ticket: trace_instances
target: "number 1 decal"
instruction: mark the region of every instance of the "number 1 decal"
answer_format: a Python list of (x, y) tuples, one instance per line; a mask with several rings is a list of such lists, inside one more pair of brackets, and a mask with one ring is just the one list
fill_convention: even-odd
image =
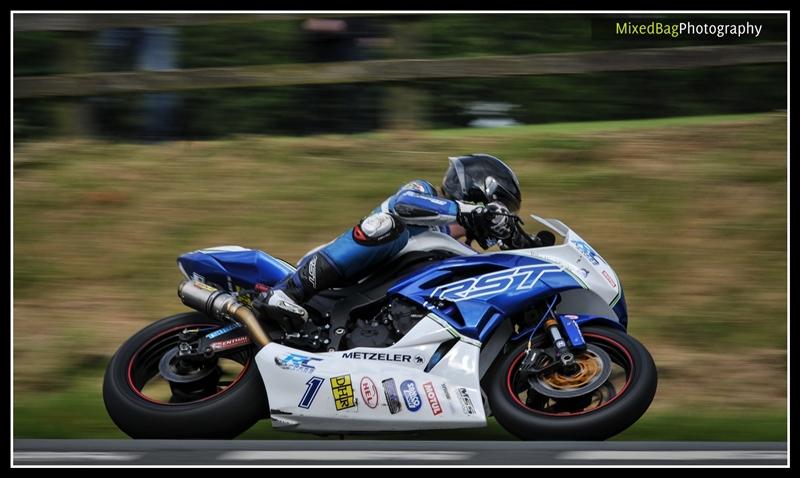
[(321, 386), (324, 382), (324, 379), (317, 377), (312, 377), (307, 383), (306, 381), (307, 388), (298, 406), (301, 408), (309, 409), (317, 394)]

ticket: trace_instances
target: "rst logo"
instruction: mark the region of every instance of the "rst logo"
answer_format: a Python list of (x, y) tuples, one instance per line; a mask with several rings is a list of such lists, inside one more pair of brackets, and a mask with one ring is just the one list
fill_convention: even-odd
[(427, 382), (423, 384), (423, 389), (426, 397), (432, 410), (434, 416), (441, 414), (443, 411), (441, 405), (437, 396), (432, 382)]
[(379, 402), (379, 397), (378, 390), (374, 382), (368, 377), (363, 377), (360, 384), (360, 390), (362, 398), (364, 402), (368, 407), (373, 409), (377, 407)]
[(510, 290), (523, 290), (532, 289), (545, 273), (558, 273), (563, 271), (562, 267), (552, 264), (536, 264), (503, 270), (442, 285), (436, 288), (431, 295), (432, 298), (444, 299), (453, 302), (498, 294)]
[(419, 410), (421, 406), (421, 399), (417, 390), (416, 384), (412, 380), (407, 380), (401, 383), (400, 390), (409, 411), (415, 412)]

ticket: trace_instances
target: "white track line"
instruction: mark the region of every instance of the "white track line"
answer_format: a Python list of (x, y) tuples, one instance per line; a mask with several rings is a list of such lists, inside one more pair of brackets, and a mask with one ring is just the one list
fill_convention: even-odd
[(566, 460), (604, 461), (610, 460), (619, 461), (701, 461), (726, 460), (730, 461), (743, 460), (787, 460), (787, 453), (783, 451), (757, 450), (740, 450), (696, 451), (692, 450), (652, 451), (634, 451), (616, 450), (604, 451), (575, 451), (563, 452), (557, 455), (555, 459)]
[(137, 459), (142, 455), (138, 453), (102, 452), (63, 452), (41, 451), (26, 451), (24, 452), (14, 452), (14, 461), (89, 461), (132, 461)]
[(469, 459), (475, 454), (471, 452), (447, 451), (430, 451), (420, 452), (416, 451), (352, 450), (330, 451), (317, 450), (297, 451), (276, 451), (255, 450), (251, 451), (233, 451), (225, 453), (219, 456), (219, 460), (248, 461), (262, 460), (267, 461), (380, 461), (384, 460), (421, 461), (460, 461)]

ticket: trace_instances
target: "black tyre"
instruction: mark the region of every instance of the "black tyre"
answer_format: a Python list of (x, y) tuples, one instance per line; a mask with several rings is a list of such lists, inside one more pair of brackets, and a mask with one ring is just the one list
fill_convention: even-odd
[(176, 348), (179, 341), (178, 335), (182, 330), (198, 328), (211, 330), (222, 327), (222, 323), (197, 312), (190, 312), (162, 319), (145, 328), (126, 341), (111, 359), (106, 371), (103, 387), (103, 396), (106, 408), (114, 423), (124, 432), (133, 438), (168, 439), (231, 439), (244, 432), (260, 419), (269, 416), (266, 392), (255, 363), (255, 348), (240, 349), (198, 368), (187, 376), (187, 383), (166, 382), (159, 374), (159, 362), (163, 356)]
[[(542, 374), (536, 377), (533, 383), (517, 370), (527, 347), (527, 340), (509, 349), (494, 365), (484, 383), (491, 409), (498, 422), (508, 431), (524, 440), (605, 440), (625, 430), (640, 418), (651, 404), (657, 388), (657, 371), (650, 353), (635, 339), (621, 331), (604, 327), (584, 327), (582, 331), (588, 347), (588, 351), (576, 356), (581, 372), (568, 375), (558, 373)], [(534, 347), (543, 343), (544, 335), (534, 339)], [(579, 394), (581, 389), (592, 390), (584, 395)], [(571, 390), (576, 392), (578, 396), (571, 396)]]

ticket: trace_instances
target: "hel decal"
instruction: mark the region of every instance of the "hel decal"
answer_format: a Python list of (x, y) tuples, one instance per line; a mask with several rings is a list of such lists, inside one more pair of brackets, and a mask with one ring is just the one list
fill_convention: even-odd
[(360, 391), (362, 398), (364, 402), (368, 407), (373, 409), (377, 407), (379, 402), (379, 397), (377, 388), (374, 382), (368, 377), (363, 377), (360, 384)]

